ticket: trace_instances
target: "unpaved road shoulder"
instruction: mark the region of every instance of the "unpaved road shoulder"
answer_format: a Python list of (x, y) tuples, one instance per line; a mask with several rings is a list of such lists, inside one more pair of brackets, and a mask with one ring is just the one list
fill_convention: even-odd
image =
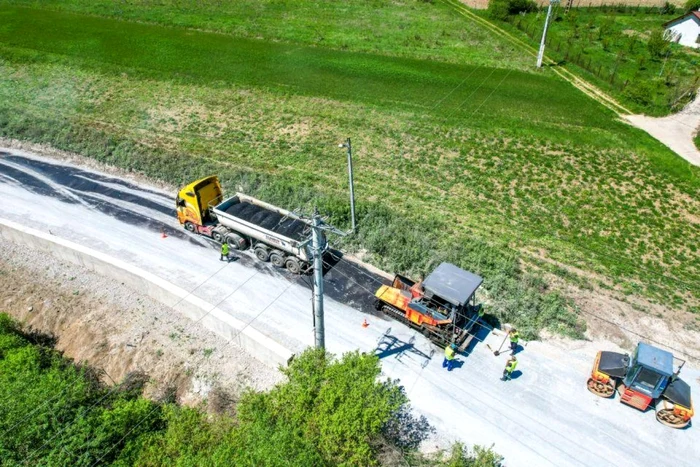
[(136, 294), (124, 285), (36, 251), (30, 250), (0, 238), (0, 311), (8, 313), (28, 326), (57, 338), (56, 348), (77, 361), (85, 361), (105, 372), (104, 383), (120, 383), (129, 372), (142, 371), (151, 376), (145, 394), (157, 397), (169, 388), (176, 388), (179, 401), (189, 404), (211, 399), (215, 410), (238, 397), (244, 389), (265, 390), (283, 379), (281, 374), (262, 364), (237, 346), (221, 338), (169, 308), (150, 299)]

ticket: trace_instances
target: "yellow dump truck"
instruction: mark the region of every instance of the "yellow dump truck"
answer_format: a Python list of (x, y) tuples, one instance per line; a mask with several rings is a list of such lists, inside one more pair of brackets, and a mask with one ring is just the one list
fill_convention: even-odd
[(302, 273), (310, 268), (311, 253), (309, 244), (311, 235), (310, 222), (286, 210), (241, 193), (225, 199), (218, 179), (215, 175), (190, 183), (179, 191), (176, 201), (176, 211), (179, 222), (188, 231), (209, 237), (220, 243), (226, 242), (232, 249), (244, 250), (252, 247), (255, 256), (262, 261), (269, 261), (278, 267), (285, 267), (293, 273)]

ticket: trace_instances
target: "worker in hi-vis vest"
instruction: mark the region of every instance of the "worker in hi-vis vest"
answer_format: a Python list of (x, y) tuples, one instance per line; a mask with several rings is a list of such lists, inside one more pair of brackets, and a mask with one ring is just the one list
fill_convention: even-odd
[(509, 360), (506, 363), (502, 378), (500, 378), (504, 381), (510, 380), (512, 376), (512, 374), (516, 367), (518, 362), (516, 357), (515, 356), (511, 356)]
[(454, 364), (455, 353), (457, 346), (454, 344), (448, 344), (445, 349), (445, 357), (442, 364), (443, 368), (447, 367), (448, 371), (452, 371)]
[(515, 354), (517, 350), (520, 336), (519, 337), (519, 333), (516, 328), (512, 328), (509, 333), (510, 341), (510, 347), (513, 355), (514, 354)]
[(220, 261), (226, 260), (227, 262), (230, 260), (229, 257), (230, 248), (228, 244), (225, 242), (221, 244), (221, 254)]

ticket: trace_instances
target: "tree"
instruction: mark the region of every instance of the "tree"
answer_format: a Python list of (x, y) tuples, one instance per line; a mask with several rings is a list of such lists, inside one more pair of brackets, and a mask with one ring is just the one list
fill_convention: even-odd
[(687, 1), (684, 5), (684, 10), (687, 12), (696, 11), (700, 10), (700, 0), (687, 0)]
[(509, 16), (518, 14), (522, 12), (531, 12), (537, 10), (537, 4), (531, 0), (490, 0), (488, 6), (488, 13), (493, 19), (506, 20)]
[[(271, 427), (281, 430), (294, 429), (299, 445), (307, 443), (317, 450), (326, 463), (333, 465), (341, 464), (370, 465), (375, 463), (374, 444), (378, 439), (385, 424), (407, 401), (399, 386), (389, 380), (379, 381), (381, 370), (377, 357), (356, 352), (347, 353), (337, 361), (322, 350), (310, 349), (299, 356), (283, 371), (289, 381), (276, 387), (267, 394), (251, 393), (242, 399), (238, 406), (241, 429)], [(256, 461), (265, 463), (265, 459), (256, 459)]]
[(665, 55), (667, 51), (669, 45), (668, 41), (664, 38), (664, 34), (662, 30), (658, 29), (654, 29), (651, 33), (648, 40), (647, 44), (648, 50), (653, 59), (659, 59)]

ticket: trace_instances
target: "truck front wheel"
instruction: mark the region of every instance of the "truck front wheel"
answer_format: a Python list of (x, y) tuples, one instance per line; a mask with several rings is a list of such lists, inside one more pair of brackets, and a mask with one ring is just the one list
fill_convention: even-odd
[(191, 222), (187, 221), (186, 223), (185, 221), (184, 228), (188, 231), (194, 233), (196, 229), (195, 228), (194, 224)]

